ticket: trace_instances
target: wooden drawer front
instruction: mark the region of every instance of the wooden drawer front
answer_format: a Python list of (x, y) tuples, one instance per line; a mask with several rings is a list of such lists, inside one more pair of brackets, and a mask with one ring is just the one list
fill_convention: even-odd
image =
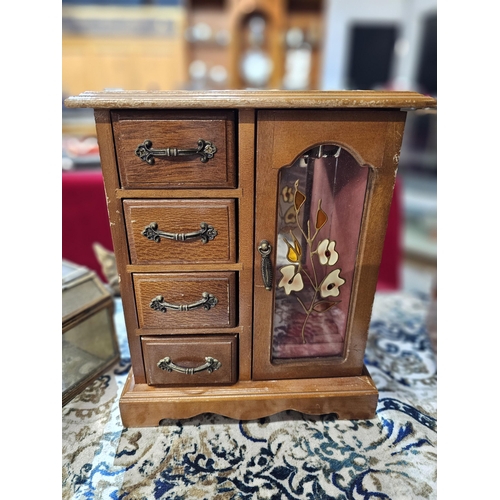
[[(236, 261), (235, 200), (176, 200), (123, 200), (124, 209), (131, 260), (131, 264), (210, 263), (232, 263)], [(158, 241), (150, 239), (142, 233), (146, 230), (151, 239), (159, 231), (168, 233), (169, 237), (160, 237)], [(178, 235), (179, 240), (169, 239), (172, 235)], [(208, 225), (206, 233), (202, 227), (203, 222)], [(156, 230), (149, 229), (151, 224), (156, 225)], [(188, 237), (182, 241), (183, 235)], [(216, 236), (210, 227), (216, 232)]]
[[(230, 384), (237, 382), (237, 335), (211, 335), (209, 336), (150, 337), (142, 337), (142, 344), (145, 364), (146, 380), (149, 385), (197, 385)], [(158, 367), (158, 362), (163, 368)], [(192, 369), (192, 373), (186, 372)]]
[(139, 324), (141, 328), (173, 329), (186, 328), (213, 328), (234, 327), (236, 322), (235, 305), (235, 272), (210, 272), (205, 273), (163, 273), (133, 274)]
[[(233, 188), (236, 184), (235, 166), (234, 111), (203, 111), (127, 110), (112, 112), (112, 116), (121, 185), (125, 188), (193, 188), (197, 187), (226, 188)], [(174, 154), (171, 149), (184, 150), (196, 150), (200, 139), (211, 142), (216, 148), (216, 152), (203, 163), (199, 154), (184, 156), (153, 156), (151, 165), (136, 154), (136, 149), (146, 141), (152, 142), (149, 148), (156, 150), (170, 150), (169, 154)]]

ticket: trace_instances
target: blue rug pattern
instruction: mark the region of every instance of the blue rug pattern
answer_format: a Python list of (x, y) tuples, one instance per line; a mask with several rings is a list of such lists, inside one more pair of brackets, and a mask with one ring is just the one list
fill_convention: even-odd
[(292, 411), (253, 421), (238, 421), (208, 413), (185, 421), (169, 421), (167, 425), (155, 428), (123, 428), (117, 403), (130, 366), (121, 302), (117, 299), (115, 317), (121, 352), (121, 361), (65, 406), (62, 412), (62, 499), (193, 500), (272, 500), (437, 499), (437, 445), (436, 356), (431, 346), (426, 326), (429, 304), (426, 298), (402, 293), (381, 294), (376, 295), (366, 353), (365, 362), (380, 393), (376, 418), (369, 420), (339, 421), (331, 415), (308, 416)]

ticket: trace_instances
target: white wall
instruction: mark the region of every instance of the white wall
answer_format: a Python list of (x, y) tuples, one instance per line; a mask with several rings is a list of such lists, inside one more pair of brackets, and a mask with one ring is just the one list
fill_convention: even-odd
[(437, 0), (326, 0), (326, 15), (323, 60), (322, 88), (326, 90), (346, 89), (346, 78), (349, 37), (350, 26), (354, 23), (361, 22), (373, 24), (400, 24), (400, 38), (396, 45), (396, 51), (393, 69), (393, 78), (395, 88), (411, 90), (415, 89), (414, 79), (420, 50), (421, 22), (426, 14), (437, 11)]

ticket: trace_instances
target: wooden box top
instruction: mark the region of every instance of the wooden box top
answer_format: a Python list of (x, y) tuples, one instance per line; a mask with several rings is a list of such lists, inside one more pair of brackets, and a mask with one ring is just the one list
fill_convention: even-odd
[(127, 108), (147, 109), (156, 108), (205, 108), (209, 109), (224, 108), (240, 109), (257, 108), (261, 109), (272, 108), (321, 108), (325, 109), (338, 108), (388, 108), (411, 109), (436, 108), (437, 104), (436, 99), (416, 92), (408, 91), (364, 91), (359, 90), (339, 91), (294, 91), (272, 90), (238, 90), (194, 91), (183, 90), (175, 91), (149, 91), (114, 90), (110, 91), (87, 91), (75, 96), (71, 96), (64, 101), (67, 108), (102, 108), (106, 109)]

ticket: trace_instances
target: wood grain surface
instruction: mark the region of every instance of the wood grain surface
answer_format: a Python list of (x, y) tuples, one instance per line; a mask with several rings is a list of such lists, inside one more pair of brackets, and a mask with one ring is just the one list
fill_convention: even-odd
[[(207, 200), (186, 199), (152, 200), (147, 200), (124, 200), (123, 204), (127, 229), (127, 235), (130, 251), (130, 262), (134, 264), (213, 263), (231, 263), (236, 261), (236, 243), (235, 200)], [(201, 222), (210, 225), (218, 232), (215, 238), (204, 243), (198, 238), (180, 241), (163, 238), (158, 242), (149, 239), (141, 233), (152, 223), (156, 223), (159, 231), (184, 234), (201, 231)]]
[(374, 419), (378, 398), (378, 392), (370, 375), (365, 368), (360, 376), (313, 379), (250, 381), (240, 381), (230, 386), (210, 386), (161, 388), (135, 383), (133, 373), (129, 374), (119, 403), (123, 425), (129, 427), (160, 426), (163, 419), (189, 418), (206, 412), (210, 412), (240, 420), (252, 420), (275, 414), (287, 410), (293, 410), (308, 414), (317, 415), (335, 413), (338, 419)]
[[(142, 342), (145, 360), (147, 381), (149, 385), (188, 386), (198, 386), (236, 383), (237, 377), (237, 335), (212, 335), (210, 336), (170, 337), (166, 338), (158, 337), (143, 337)], [(205, 357), (211, 357), (220, 362), (220, 367), (210, 373), (206, 370), (190, 374), (162, 370), (158, 366), (158, 362), (168, 356), (173, 363), (181, 368), (193, 368), (203, 366), (206, 362)]]
[(89, 91), (67, 98), (64, 102), (67, 108), (77, 108), (81, 107), (117, 109), (122, 108), (143, 109), (166, 108), (174, 109), (183, 108), (214, 109), (218, 108), (237, 109), (254, 108), (258, 109), (303, 108), (409, 108), (417, 109), (428, 108), (434, 108), (438, 105), (435, 98), (410, 91), (388, 91), (354, 90), (326, 91), (315, 90), (307, 91), (260, 90), (194, 91), (142, 91)]
[[(153, 110), (145, 111), (130, 110), (111, 112), (112, 116), (121, 185), (126, 188), (175, 188), (212, 187), (225, 188), (234, 187), (235, 183), (234, 120), (234, 111), (191, 111), (174, 112), (167, 110)], [(147, 140), (151, 141), (153, 149), (175, 148), (180, 149), (196, 149), (199, 139), (212, 142), (217, 149), (213, 157), (205, 163), (201, 162), (199, 156), (156, 157), (152, 166), (135, 155), (136, 148)]]
[[(166, 330), (170, 329), (211, 327), (212, 328), (230, 327), (235, 326), (237, 315), (236, 306), (235, 273), (221, 272), (214, 273), (206, 272), (204, 273), (158, 273), (144, 274), (138, 273), (133, 276), (139, 322), (140, 328), (158, 328)], [(201, 300), (204, 292), (214, 295), (217, 299), (217, 304), (208, 310), (200, 307), (187, 311), (168, 309), (166, 313), (150, 308), (151, 301), (158, 296), (162, 296), (165, 302), (175, 305), (186, 305), (195, 303)]]

